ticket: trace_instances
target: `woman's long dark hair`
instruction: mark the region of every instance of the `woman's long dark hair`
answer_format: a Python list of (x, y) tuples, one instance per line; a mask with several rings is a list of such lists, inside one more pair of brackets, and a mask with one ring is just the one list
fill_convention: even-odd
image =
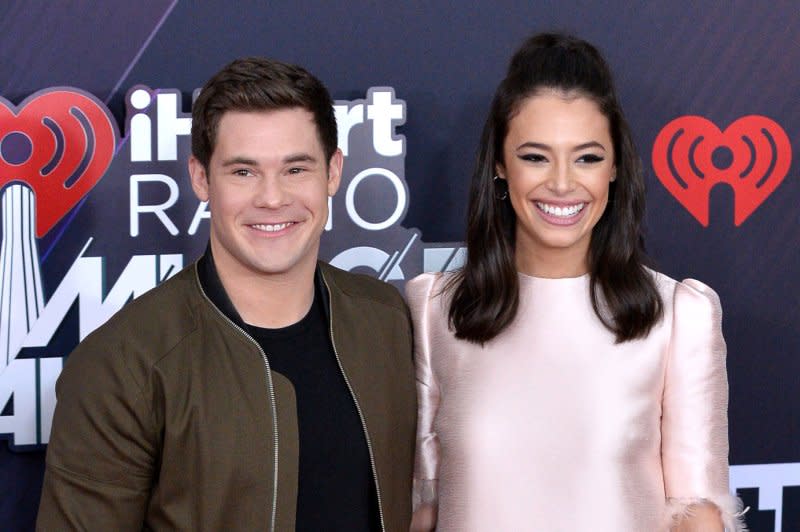
[(644, 212), (644, 179), (630, 130), (619, 104), (609, 67), (597, 49), (585, 41), (563, 34), (539, 34), (528, 39), (511, 59), (507, 75), (496, 91), (481, 139), (481, 146), (470, 189), (466, 242), (468, 256), (464, 266), (445, 288), (453, 292), (449, 310), (449, 319), (457, 337), (478, 343), (489, 341), (506, 328), (515, 318), (519, 304), (519, 286), (515, 258), (515, 237), (516, 217), (510, 202), (502, 198), (502, 191), (493, 180), (497, 164), (503, 164), (503, 146), (510, 121), (527, 98), (544, 89), (551, 89), (588, 98), (595, 102), (609, 121), (615, 156), (616, 179), (610, 184), (608, 206), (592, 231), (588, 260), (592, 306), (599, 319), (621, 342), (646, 336), (663, 314), (663, 304), (652, 277), (644, 267), (645, 256), (641, 225)]

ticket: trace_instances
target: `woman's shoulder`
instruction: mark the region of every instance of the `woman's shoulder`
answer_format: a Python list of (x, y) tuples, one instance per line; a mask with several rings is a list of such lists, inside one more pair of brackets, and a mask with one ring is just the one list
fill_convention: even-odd
[(408, 281), (405, 286), (406, 299), (413, 316), (418, 317), (431, 311), (436, 315), (446, 313), (449, 303), (449, 294), (453, 283), (456, 279), (456, 274), (452, 272), (437, 272), (433, 273), (423, 273)]
[(456, 272), (429, 272), (421, 274), (406, 282), (405, 287), (405, 292), (408, 299), (414, 298), (417, 299), (421, 298), (432, 299), (443, 296), (445, 292), (449, 289), (456, 276)]
[(665, 303), (672, 307), (707, 308), (711, 310), (716, 310), (720, 308), (720, 301), (716, 291), (706, 284), (696, 279), (688, 278), (679, 281), (663, 273), (648, 269), (648, 271), (653, 278), (657, 288)]

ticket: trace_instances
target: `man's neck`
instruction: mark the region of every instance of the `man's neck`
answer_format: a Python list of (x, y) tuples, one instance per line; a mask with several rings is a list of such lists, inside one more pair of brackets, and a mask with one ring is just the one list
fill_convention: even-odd
[(314, 294), (314, 279), (316, 262), (285, 273), (267, 275), (240, 268), (217, 261), (215, 256), (215, 265), (221, 282), (228, 297), (244, 323), (254, 326), (273, 329), (285, 327), (300, 321), (308, 312), (313, 302)]

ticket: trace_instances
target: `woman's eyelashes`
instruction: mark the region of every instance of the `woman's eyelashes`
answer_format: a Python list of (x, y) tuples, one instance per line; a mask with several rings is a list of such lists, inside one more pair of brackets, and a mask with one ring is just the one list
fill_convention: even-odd
[(536, 153), (529, 153), (527, 154), (523, 154), (519, 155), (519, 158), (524, 161), (530, 162), (537, 163), (547, 162), (547, 158), (544, 155)]
[(578, 158), (577, 162), (581, 163), (592, 164), (599, 163), (605, 160), (604, 156), (597, 154), (584, 154)]
[[(576, 163), (589, 164), (594, 164), (599, 163), (605, 160), (605, 156), (592, 153), (590, 154), (585, 154), (578, 156), (575, 160)], [(543, 163), (548, 162), (548, 158), (545, 155), (536, 153), (531, 153), (527, 154), (522, 154), (517, 157), (524, 161), (534, 163)]]

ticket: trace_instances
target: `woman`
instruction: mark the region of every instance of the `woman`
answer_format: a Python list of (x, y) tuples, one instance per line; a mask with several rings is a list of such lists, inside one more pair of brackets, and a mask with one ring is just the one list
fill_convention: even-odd
[(719, 300), (712, 290), (694, 279), (678, 282), (645, 267), (640, 225), (644, 209), (644, 184), (640, 165), (604, 59), (592, 45), (572, 37), (548, 34), (532, 37), (516, 52), (493, 100), (470, 193), (466, 264), (457, 274), (425, 274), (408, 283), (407, 292), (415, 324), (418, 390), (420, 405), (416, 475), (414, 528), (445, 531), (490, 530), (579, 531), (740, 530), (736, 498), (728, 494), (727, 385)]

